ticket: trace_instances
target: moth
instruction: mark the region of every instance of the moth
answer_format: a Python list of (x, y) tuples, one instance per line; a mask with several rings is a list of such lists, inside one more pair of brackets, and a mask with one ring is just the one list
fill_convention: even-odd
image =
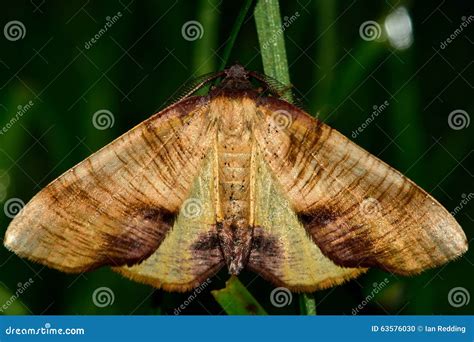
[[(334, 286), (359, 275), (372, 266), (403, 275), (412, 275), (455, 259), (467, 250), (466, 236), (454, 218), (435, 199), (404, 176), (339, 133), (283, 99), (266, 76), (247, 70), (242, 65), (235, 65), (225, 70), (202, 78), (186, 97), (146, 120), (59, 177), (37, 194), (12, 221), (6, 233), (4, 243), (7, 248), (19, 255), (64, 272), (84, 272), (105, 265), (133, 280), (171, 291), (188, 291), (226, 266), (230, 274), (237, 275), (245, 268), (258, 273), (276, 286), (283, 286), (293, 291), (309, 292)], [(191, 95), (195, 90), (217, 78), (221, 81), (204, 96)]]

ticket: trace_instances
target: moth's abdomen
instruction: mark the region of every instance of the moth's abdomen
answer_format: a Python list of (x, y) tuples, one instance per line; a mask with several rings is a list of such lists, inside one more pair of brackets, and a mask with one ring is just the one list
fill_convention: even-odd
[[(224, 221), (244, 221), (248, 222), (250, 210), (249, 206), (250, 198), (250, 174), (251, 146), (242, 146), (228, 145), (226, 146), (221, 146), (220, 151), (218, 149), (219, 171), (219, 193), (221, 201), (221, 205)], [(228, 147), (235, 149), (234, 151), (227, 151)]]
[(229, 274), (239, 274), (247, 263), (251, 245), (252, 233), (250, 223), (250, 167), (251, 153), (246, 146), (240, 144), (240, 146), (232, 145), (235, 150), (230, 152), (226, 152), (229, 145), (221, 146), (223, 150), (218, 150), (219, 166), (219, 193), (222, 216), (222, 221), (218, 223), (218, 234), (221, 248), (229, 270)]

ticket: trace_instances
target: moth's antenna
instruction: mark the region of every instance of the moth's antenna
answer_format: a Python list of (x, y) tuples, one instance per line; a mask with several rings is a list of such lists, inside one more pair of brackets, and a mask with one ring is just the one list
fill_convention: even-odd
[(293, 85), (285, 85), (277, 80), (269, 76), (258, 73), (253, 71), (249, 71), (248, 74), (249, 76), (254, 78), (262, 83), (265, 87), (272, 95), (276, 95), (278, 97), (285, 97), (285, 93), (291, 92), (292, 86)]
[(293, 85), (286, 85), (274, 78), (254, 71), (249, 71), (248, 74), (251, 77), (261, 82), (267, 91), (272, 95), (293, 104), (299, 108), (303, 108), (302, 102), (299, 97), (295, 94)]
[(214, 72), (203, 75), (197, 78), (192, 81), (192, 84), (188, 84), (188, 89), (187, 93), (183, 94), (183, 98), (191, 95), (206, 84), (207, 83), (224, 75), (224, 71), (220, 71), (218, 72)]
[(213, 80), (223, 76), (225, 71), (220, 71), (218, 72), (212, 72), (195, 78), (184, 84), (177, 93), (178, 95), (172, 97), (169, 103), (174, 103), (179, 101), (185, 98), (190, 96), (206, 84)]

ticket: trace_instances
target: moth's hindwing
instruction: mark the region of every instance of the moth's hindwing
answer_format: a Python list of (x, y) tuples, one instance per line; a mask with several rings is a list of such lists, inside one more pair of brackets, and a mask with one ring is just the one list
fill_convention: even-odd
[(256, 203), (255, 208), (255, 225), (253, 241), (253, 248), (250, 255), (249, 266), (250, 268), (278, 286), (283, 286), (294, 291), (310, 292), (330, 287), (341, 283), (346, 280), (356, 277), (367, 269), (361, 268), (347, 268), (338, 266), (323, 254), (318, 246), (313, 242), (303, 226), (269, 170), (261, 155), (257, 153), (255, 192)]
[(118, 272), (134, 280), (173, 291), (185, 291), (194, 288), (207, 278), (212, 276), (225, 264), (219, 246), (217, 235), (215, 216), (215, 204), (213, 191), (214, 187), (214, 155), (209, 154), (204, 163), (199, 175), (194, 182), (188, 198), (184, 201), (172, 228), (168, 233), (159, 247), (150, 257), (140, 264), (128, 267), (113, 268)]

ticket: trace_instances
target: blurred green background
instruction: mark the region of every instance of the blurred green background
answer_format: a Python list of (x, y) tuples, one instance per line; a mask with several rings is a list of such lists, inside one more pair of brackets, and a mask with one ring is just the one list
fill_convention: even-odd
[[(63, 172), (168, 104), (182, 84), (197, 76), (218, 69), (234, 22), (243, 4), (238, 1), (87, 1), (49, 2), (34, 0), (8, 2), (0, 15), (3, 33), (0, 37), (0, 206), (0, 229), (2, 237), (10, 221), (9, 200), (18, 199), (26, 203), (33, 195)], [(304, 108), (411, 178), (435, 197), (450, 211), (456, 211), (456, 217), (471, 241), (474, 232), (473, 193), (473, 125), (468, 123), (474, 111), (473, 91), (474, 21), (471, 1), (398, 2), (392, 1), (315, 1), (299, 0), (280, 2), (288, 61), (291, 79)], [(188, 299), (189, 294), (166, 293), (128, 280), (105, 268), (82, 275), (67, 275), (18, 258), (0, 246), (0, 308), (2, 314), (170, 314)], [(350, 314), (373, 293), (374, 285), (387, 283), (357, 314), (473, 314), (474, 302), (449, 303), (452, 288), (463, 287), (461, 300), (474, 292), (473, 277), (474, 256), (472, 250), (457, 261), (414, 277), (396, 277), (376, 269), (342, 286), (315, 293), (318, 314)], [(252, 4), (233, 47), (229, 62), (239, 61), (250, 69), (263, 72)], [(272, 285), (249, 271), (238, 277), (269, 314), (300, 314), (296, 293), (288, 305), (280, 308), (270, 304)], [(229, 275), (223, 270), (180, 314), (225, 314), (208, 290), (222, 288)], [(107, 286), (113, 293), (113, 303), (104, 307), (97, 306), (92, 299), (94, 290)], [(93, 125), (93, 114), (104, 109), (113, 114), (113, 126), (102, 130)], [(189, 21), (198, 21), (197, 38), (182, 30)], [(6, 28), (13, 21), (19, 21), (19, 36)], [(353, 133), (370, 117), (374, 118), (358, 134)], [(19, 290), (31, 279), (31, 283), (16, 299)], [(108, 23), (107, 32), (100, 32)]]

